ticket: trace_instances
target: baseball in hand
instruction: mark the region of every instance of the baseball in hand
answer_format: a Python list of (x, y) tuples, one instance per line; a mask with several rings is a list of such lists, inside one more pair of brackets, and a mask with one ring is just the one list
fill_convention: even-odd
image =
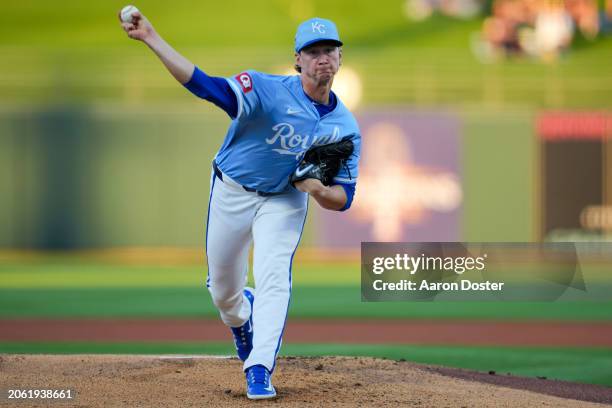
[(134, 13), (139, 12), (139, 11), (136, 7), (132, 5), (128, 5), (123, 8), (120, 13), (120, 17), (122, 22), (127, 23), (132, 23), (132, 18)]

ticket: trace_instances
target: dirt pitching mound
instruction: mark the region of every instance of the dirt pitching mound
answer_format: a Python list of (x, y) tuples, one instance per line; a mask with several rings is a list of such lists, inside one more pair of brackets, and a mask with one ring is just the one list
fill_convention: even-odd
[[(482, 406), (517, 407), (547, 406), (552, 407), (587, 406), (602, 406), (594, 402), (612, 403), (612, 388), (547, 380), (483, 374), (468, 371), (371, 358), (332, 357), (316, 358), (288, 358), (280, 358), (273, 380), (279, 396), (274, 400), (256, 402), (259, 406), (285, 406), (292, 407), (311, 406), (444, 407)], [(241, 362), (234, 358), (220, 358), (199, 356), (61, 355), (0, 355), (0, 405), (7, 404), (6, 389), (73, 389), (77, 395), (73, 401), (60, 403), (54, 401), (53, 406), (137, 406), (160, 407), (221, 406), (252, 406), (254, 402), (246, 400), (244, 378)], [(9, 402), (15, 406), (49, 406), (50, 402), (30, 400)]]

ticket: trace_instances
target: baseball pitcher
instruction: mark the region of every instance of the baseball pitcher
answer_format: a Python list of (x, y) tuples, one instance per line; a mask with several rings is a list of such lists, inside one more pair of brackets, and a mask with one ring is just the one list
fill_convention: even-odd
[[(206, 250), (208, 266), (207, 286), (223, 321), (231, 330), (239, 359), (244, 360), (248, 399), (265, 399), (277, 396), (271, 380), (282, 339), (291, 295), (292, 261), (301, 236), (306, 217), (309, 195), (324, 209), (342, 211), (350, 207), (354, 196), (360, 151), (360, 133), (357, 121), (330, 88), (342, 61), (342, 43), (334, 22), (320, 18), (313, 18), (300, 24), (295, 35), (295, 68), (300, 75), (279, 76), (253, 71), (244, 71), (227, 78), (209, 76), (180, 54), (161, 38), (144, 15), (136, 11), (121, 25), (129, 37), (144, 42), (159, 58), (175, 79), (191, 92), (223, 109), (232, 120), (221, 146), (212, 163), (210, 197), (206, 233)], [(255, 289), (246, 287), (249, 249), (254, 246), (253, 269)]]

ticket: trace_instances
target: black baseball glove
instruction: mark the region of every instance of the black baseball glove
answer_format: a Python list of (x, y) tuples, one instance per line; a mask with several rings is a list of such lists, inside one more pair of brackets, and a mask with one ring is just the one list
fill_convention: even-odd
[(349, 136), (345, 138), (338, 142), (314, 147), (307, 151), (303, 159), (296, 170), (290, 175), (290, 182), (294, 187), (296, 182), (311, 178), (319, 179), (325, 186), (330, 186), (334, 178), (353, 152), (354, 146)]

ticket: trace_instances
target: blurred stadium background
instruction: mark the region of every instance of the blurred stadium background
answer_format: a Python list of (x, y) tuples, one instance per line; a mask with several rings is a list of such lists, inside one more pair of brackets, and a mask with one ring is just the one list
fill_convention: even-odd
[[(170, 43), (211, 75), (228, 76), (249, 68), (280, 74), (291, 72), (293, 34), (298, 22), (315, 15), (335, 20), (345, 41), (344, 64), (334, 88), (354, 111), (363, 129), (364, 152), (355, 208), (345, 214), (328, 214), (312, 208), (294, 268), (294, 292), (291, 319), (385, 319), (454, 321), (587, 321), (609, 326), (612, 316), (612, 304), (531, 303), (399, 303), (369, 304), (360, 302), (358, 250), (360, 241), (603, 241), (612, 238), (612, 72), (611, 1), (467, 0), (356, 1), (227, 1), (214, 4), (144, 0), (136, 4)], [(0, 15), (0, 286), (0, 326), (43, 319), (217, 319), (203, 284), (205, 269), (203, 247), (211, 161), (230, 121), (221, 110), (196, 98), (176, 84), (145, 46), (127, 39), (116, 21), (122, 2), (80, 2), (68, 0), (61, 4), (39, 1), (8, 1)], [(283, 346), (287, 354), (352, 354), (371, 355), (612, 385), (612, 347), (501, 346), (487, 348), (455, 343), (381, 345), (328, 343), (322, 333), (320, 342)], [(147, 352), (232, 353), (228, 342), (113, 342), (45, 341), (6, 331), (0, 338), (0, 352)]]

